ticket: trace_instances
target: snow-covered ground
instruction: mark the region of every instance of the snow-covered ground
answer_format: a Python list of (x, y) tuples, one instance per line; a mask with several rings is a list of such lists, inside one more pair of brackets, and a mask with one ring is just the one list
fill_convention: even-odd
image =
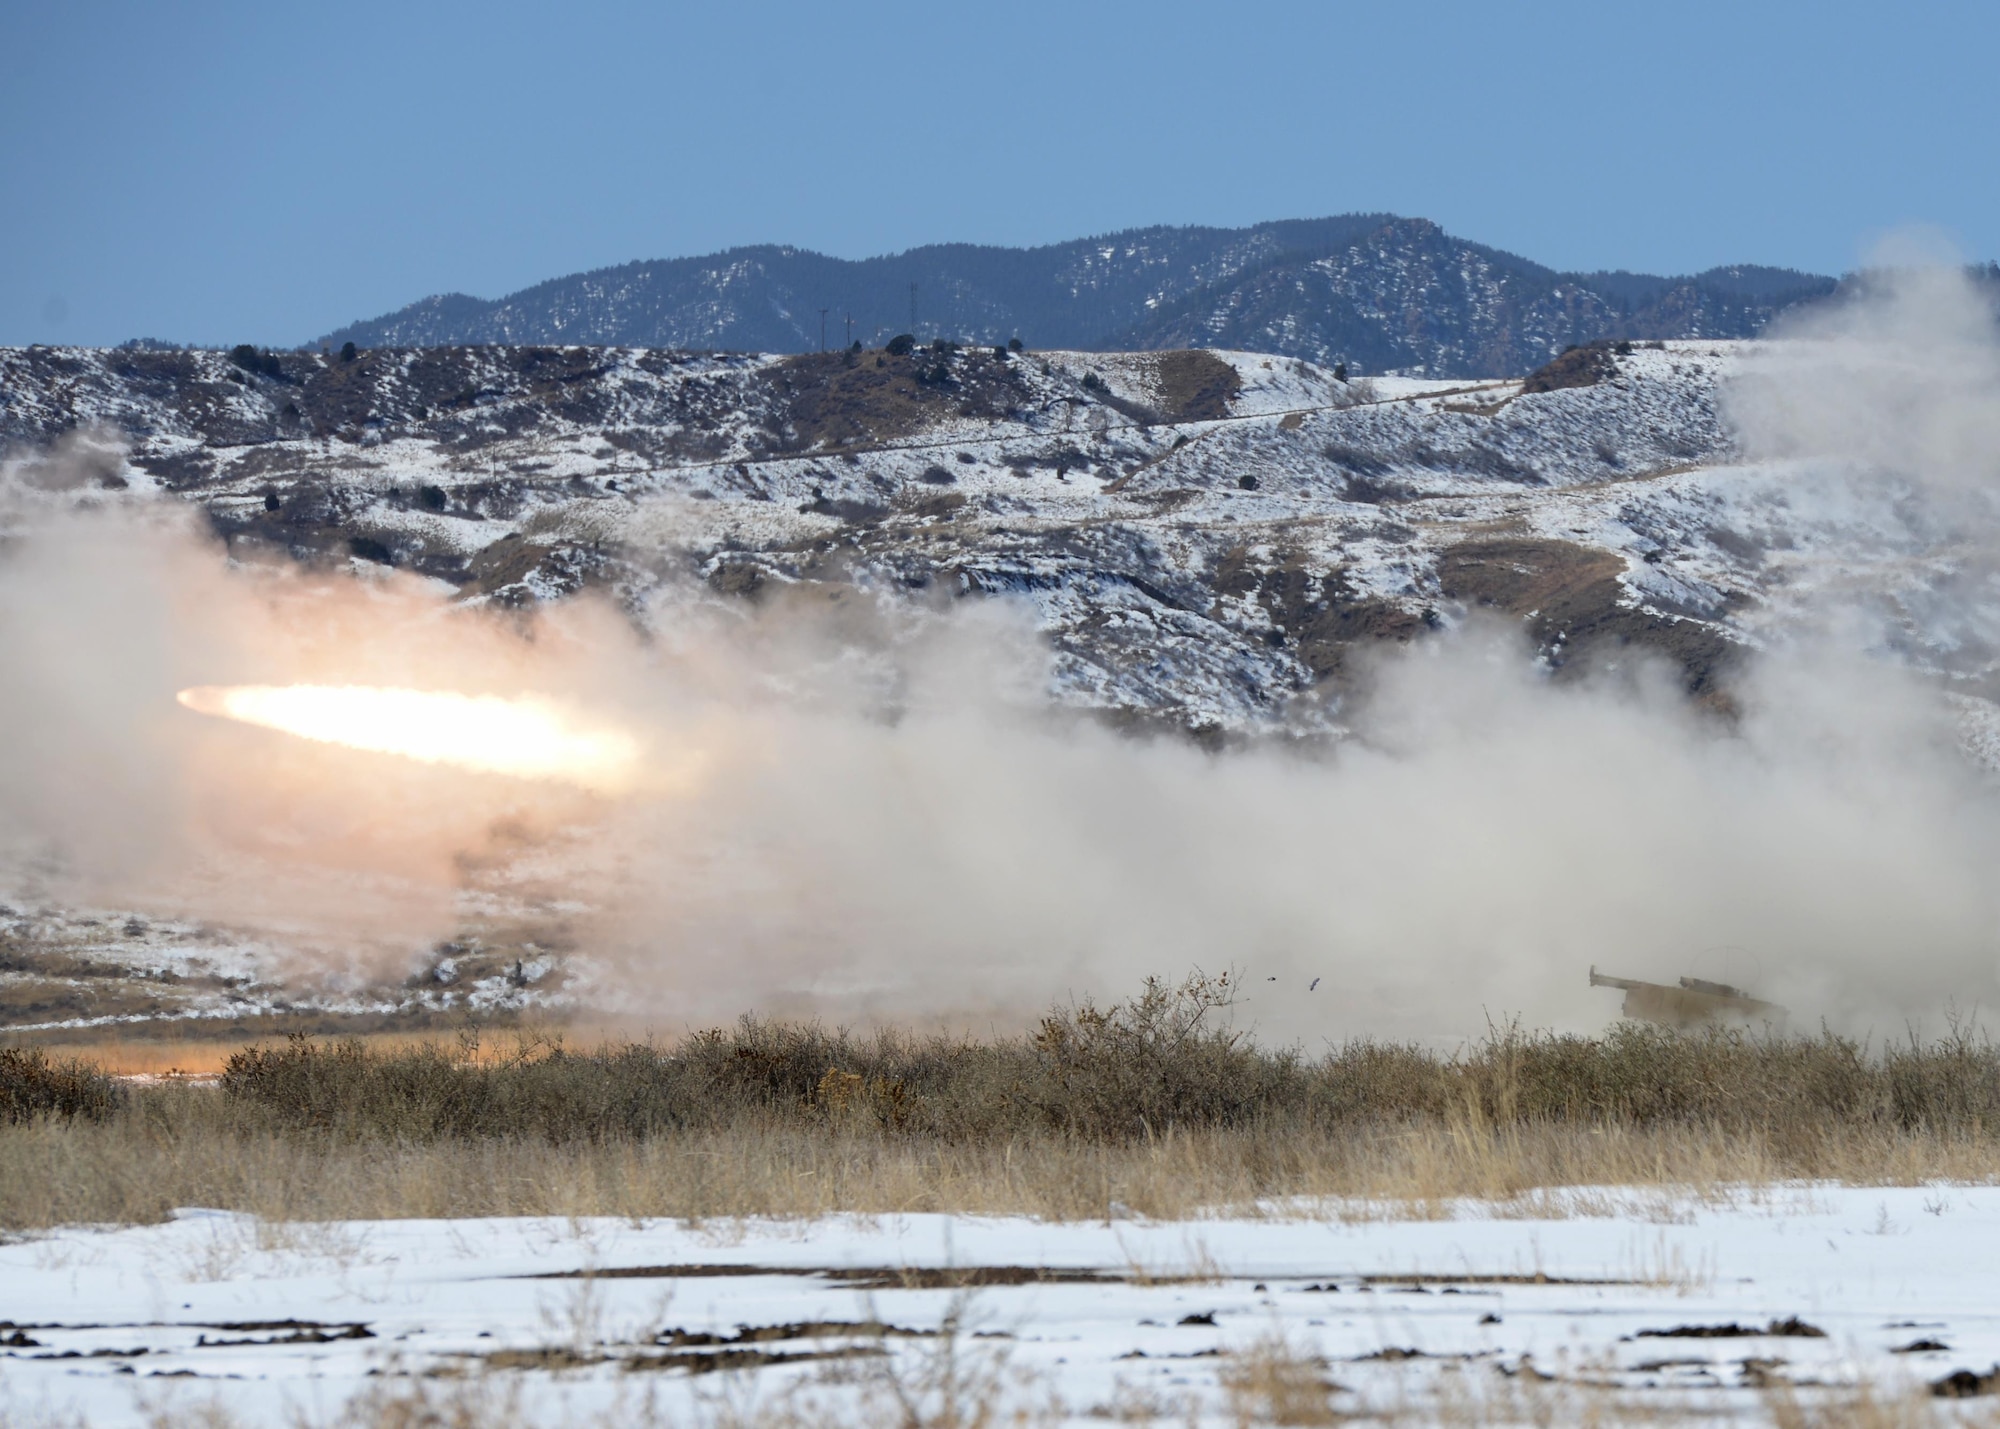
[(159, 1227), (61, 1230), (0, 1246), (0, 1417), (80, 1413), (91, 1425), (143, 1424), (147, 1406), (221, 1403), (246, 1425), (325, 1417), (366, 1387), (483, 1381), (520, 1396), (540, 1423), (578, 1422), (652, 1396), (665, 1422), (709, 1422), (717, 1405), (769, 1404), (795, 1384), (828, 1401), (857, 1403), (890, 1375), (918, 1387), (938, 1362), (941, 1326), (956, 1316), (961, 1367), (991, 1373), (1023, 1404), (1063, 1405), (1053, 1422), (1083, 1423), (1148, 1404), (1170, 1422), (1230, 1423), (1227, 1382), (1261, 1341), (1320, 1358), (1342, 1410), (1384, 1409), (1531, 1391), (1549, 1406), (1615, 1400), (1704, 1422), (1765, 1422), (1764, 1386), (1790, 1385), (1804, 1398), (1862, 1384), (1907, 1392), (1962, 1368), (1984, 1374), (2000, 1357), (2000, 1309), (1990, 1282), (2000, 1242), (2000, 1187), (1869, 1188), (1797, 1186), (1696, 1198), (1648, 1190), (1555, 1191), (1526, 1206), (1464, 1203), (1436, 1207), (1282, 1206), (1265, 1218), (1078, 1224), (924, 1215), (706, 1224), (547, 1219), (278, 1224), (194, 1209)]
[(275, 917), (253, 932), (190, 916), (161, 916), (161, 907), (198, 906), (201, 884), (143, 911), (82, 901), (13, 851), (0, 851), (0, 995), (10, 999), (10, 1032), (106, 1030), (169, 1019), (216, 1026), (295, 1013), (360, 1017), (462, 1013), (564, 1013), (578, 1006), (594, 972), (586, 959), (560, 959), (533, 938), (581, 905), (473, 884), (457, 891), (458, 935), (446, 944), (391, 948), (384, 965), (408, 969), (407, 979), (390, 977), (353, 959), (327, 958), (314, 967), (299, 950), (313, 946), (311, 926)]

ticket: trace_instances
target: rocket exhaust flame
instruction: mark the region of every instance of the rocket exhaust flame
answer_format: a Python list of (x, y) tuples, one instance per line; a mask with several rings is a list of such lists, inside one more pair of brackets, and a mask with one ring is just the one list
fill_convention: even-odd
[(306, 739), (475, 771), (571, 783), (602, 792), (617, 792), (629, 786), (640, 762), (639, 742), (618, 730), (584, 727), (552, 702), (534, 695), (515, 698), (369, 686), (201, 686), (179, 691), (178, 702), (190, 710), (285, 732)]

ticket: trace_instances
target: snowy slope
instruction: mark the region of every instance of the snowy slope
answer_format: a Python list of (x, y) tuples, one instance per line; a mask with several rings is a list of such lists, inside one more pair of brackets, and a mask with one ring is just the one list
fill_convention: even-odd
[[(882, 594), (942, 589), (1027, 600), (1059, 655), (1059, 699), (1186, 727), (1247, 731), (1313, 719), (1353, 640), (1403, 639), (1485, 605), (1527, 616), (1534, 589), (1609, 560), (1616, 573), (1568, 623), (1664, 652), (1700, 691), (1774, 613), (1829, 586), (1891, 601), (1922, 658), (1978, 685), (1990, 672), (1984, 631), (1946, 631), (1931, 592), (1951, 562), (1913, 513), (1884, 492), (1801, 486), (1790, 471), (1736, 466), (1717, 402), (1740, 348), (1694, 341), (1625, 352), (1608, 382), (1523, 395), (1517, 382), (1340, 381), (1308, 362), (1226, 351), (1177, 384), (1161, 379), (1169, 354), (1042, 353), (1004, 359), (980, 349), (899, 359), (716, 357), (625, 349), (455, 349), (366, 353), (357, 364), (287, 354), (284, 381), (245, 375), (217, 353), (0, 352), (0, 430), (21, 452), (91, 430), (116, 443), (60, 466), (16, 458), (15, 477), (41, 500), (176, 498), (199, 503), (239, 551), (388, 563), (445, 581), (466, 599), (520, 603), (603, 587), (634, 611), (691, 598), (725, 600), (769, 583), (840, 582)], [(1580, 653), (1568, 630), (1536, 629), (1554, 664)]]
[(1986, 1186), (1873, 1188), (1798, 1186), (1693, 1197), (1664, 1190), (1556, 1192), (1530, 1205), (1456, 1204), (1416, 1219), (1408, 1206), (1274, 1206), (1264, 1218), (1062, 1224), (923, 1215), (732, 1223), (486, 1220), (291, 1225), (202, 1210), (157, 1227), (58, 1230), (0, 1247), (0, 1411), (77, 1412), (95, 1426), (148, 1423), (145, 1406), (219, 1403), (244, 1422), (321, 1422), (359, 1393), (516, 1396), (534, 1422), (712, 1422), (719, 1405), (778, 1404), (787, 1386), (803, 1386), (823, 1407), (815, 1422), (878, 1423), (888, 1377), (917, 1388), (933, 1373), (954, 1316), (960, 1369), (1048, 1423), (1087, 1424), (1148, 1408), (1167, 1423), (1245, 1423), (1226, 1386), (1242, 1356), (1276, 1337), (1320, 1366), (1339, 1410), (1431, 1420), (1449, 1403), (1483, 1402), (1524, 1422), (1597, 1422), (1611, 1406), (1690, 1423), (1765, 1422), (1767, 1388), (1788, 1386), (1808, 1404), (1838, 1404), (1858, 1385), (1886, 1398), (2000, 1361), (2000, 1328), (1985, 1270), (2000, 1236), (2000, 1194)]
[[(950, 601), (1005, 601), (1047, 640), (1051, 699), (1119, 722), (1220, 738), (1337, 737), (1357, 655), (1488, 614), (1519, 620), (1556, 676), (1635, 650), (1652, 653), (1700, 698), (1722, 698), (1735, 657), (1842, 601), (1887, 614), (1899, 658), (1952, 683), (1970, 753), (1994, 762), (2000, 602), (1965, 552), (1895, 488), (1741, 461), (1720, 412), (1744, 345), (1678, 341), (1616, 353), (1606, 381), (1527, 394), (1514, 381), (1340, 380), (1312, 363), (1250, 352), (997, 354), (989, 349), (779, 358), (591, 348), (471, 348), (364, 352), (357, 360), (279, 353), (277, 374), (244, 371), (222, 354), (0, 350), (0, 436), (10, 442), (0, 523), (73, 503), (180, 502), (198, 507), (237, 558), (416, 573), (458, 601), (516, 607), (595, 591), (653, 630), (669, 630), (692, 608), (729, 613), (783, 591), (850, 593), (912, 622)], [(166, 952), (122, 945), (122, 910), (54, 912), (38, 977), (33, 1022), (66, 1022), (197, 1005), (211, 1016), (285, 1005), (278, 957), (207, 949), (212, 969), (116, 997), (56, 964), (79, 948), (152, 967)], [(542, 953), (469, 906), (477, 957), (372, 1006), (566, 998), (560, 983), (518, 985)], [(6, 875), (0, 899), (36, 907), (31, 888)], [(99, 919), (79, 941), (69, 915)]]

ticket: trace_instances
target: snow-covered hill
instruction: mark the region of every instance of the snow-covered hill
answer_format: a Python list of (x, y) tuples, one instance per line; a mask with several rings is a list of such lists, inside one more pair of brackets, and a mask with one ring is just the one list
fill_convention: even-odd
[[(53, 349), (0, 350), (0, 424), (8, 514), (83, 503), (182, 503), (199, 509), (234, 558), (413, 573), (461, 603), (523, 608), (595, 591), (648, 630), (668, 636), (692, 613), (764, 612), (773, 622), (845, 600), (919, 627), (941, 607), (1005, 601), (1048, 642), (1051, 699), (1119, 726), (1178, 731), (1209, 742), (1338, 738), (1366, 656), (1486, 615), (1523, 626), (1555, 679), (1646, 654), (1718, 712), (1742, 653), (1839, 601), (1886, 614), (1897, 657), (1949, 684), (1975, 756), (2000, 748), (1994, 695), (2000, 609), (1960, 537), (1896, 482), (1744, 460), (1723, 417), (1733, 373), (1757, 355), (1751, 345), (1693, 341), (1574, 352), (1533, 381), (1342, 380), (1304, 361), (1240, 351), (1014, 353), (990, 348), (777, 357), (704, 355), (646, 349), (492, 347), (366, 351), (354, 357)], [(237, 934), (155, 909), (57, 907), (20, 882), (0, 883), (0, 942), (14, 949), (8, 1022), (78, 1023), (107, 1018), (222, 1017), (252, 1028), (291, 1014), (417, 1018), (470, 1008), (562, 1007), (588, 995), (589, 968), (564, 956), (562, 900), (467, 885), (459, 936), (387, 983), (288, 987), (283, 930)]]
[(23, 483), (77, 483), (201, 505), (234, 552), (394, 566), (446, 581), (466, 600), (520, 604), (602, 587), (643, 620), (679, 602), (734, 602), (787, 586), (848, 586), (895, 601), (918, 591), (1025, 601), (1058, 654), (1057, 698), (1131, 718), (1217, 732), (1325, 726), (1355, 648), (1410, 639), (1485, 607), (1526, 619), (1553, 667), (1607, 645), (1641, 645), (1676, 662), (1700, 693), (1775, 610), (1825, 580), (1879, 587), (1901, 609), (1915, 656), (1969, 678), (1989, 673), (1985, 645), (1927, 634), (1921, 589), (1949, 560), (1892, 500), (1800, 503), (1782, 471), (1737, 465), (1717, 400), (1740, 346), (1679, 341), (1605, 352), (1604, 381), (1527, 393), (1520, 382), (1339, 381), (1312, 363), (1241, 352), (1012, 354), (988, 349), (772, 357), (712, 356), (639, 349), (469, 348), (364, 352), (354, 360), (287, 354), (252, 373), (221, 354), (39, 349), (0, 351), (0, 433), (23, 452), (97, 432), (96, 458), (14, 460)]

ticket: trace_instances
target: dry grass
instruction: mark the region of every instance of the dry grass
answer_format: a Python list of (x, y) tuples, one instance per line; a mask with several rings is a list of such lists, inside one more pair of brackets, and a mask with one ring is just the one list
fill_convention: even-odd
[(1343, 1404), (1343, 1421), (1391, 1426), (1450, 1426), (1454, 1429), (1483, 1429), (1487, 1426), (1601, 1426), (1606, 1429), (1646, 1426), (1764, 1422), (1776, 1429), (1987, 1429), (2000, 1424), (2000, 1410), (1991, 1405), (1964, 1406), (1936, 1400), (1921, 1386), (1858, 1385), (1827, 1390), (1797, 1390), (1781, 1386), (1763, 1393), (1751, 1417), (1721, 1413), (1713, 1401), (1616, 1390), (1594, 1380), (1589, 1373), (1545, 1375), (1525, 1366), (1509, 1376), (1470, 1366), (1441, 1375), (1422, 1392), (1408, 1387), (1384, 1404)]
[(1601, 1128), (1540, 1124), (1503, 1128), (1424, 1123), (1330, 1130), (1187, 1129), (1136, 1141), (1092, 1142), (1052, 1132), (993, 1141), (950, 1142), (770, 1119), (642, 1139), (554, 1143), (506, 1136), (392, 1141), (304, 1135), (248, 1125), (220, 1094), (172, 1086), (140, 1092), (118, 1117), (98, 1123), (44, 1119), (0, 1130), (0, 1226), (162, 1221), (178, 1205), (242, 1209), (270, 1220), (517, 1215), (661, 1216), (692, 1219), (938, 1210), (1096, 1220), (1120, 1205), (1147, 1217), (1178, 1217), (1217, 1207), (1255, 1215), (1277, 1197), (1338, 1200), (1338, 1214), (1445, 1214), (1451, 1197), (1472, 1196), (1514, 1201), (1539, 1213), (1590, 1213), (1588, 1198), (1551, 1201), (1536, 1194), (1546, 1187), (1605, 1185), (1708, 1189), (1803, 1177), (1874, 1185), (2000, 1179), (2000, 1157), (1992, 1143), (1877, 1127), (1819, 1139), (1808, 1156), (1781, 1153), (1761, 1137), (1699, 1127)]
[(0, 1123), (22, 1123), (51, 1118), (72, 1122), (78, 1119), (102, 1120), (114, 1114), (119, 1104), (118, 1090), (97, 1070), (76, 1062), (55, 1062), (39, 1051), (0, 1048)]
[(1109, 1008), (1060, 1007), (1028, 1038), (985, 1041), (879, 1033), (863, 1039), (812, 1025), (745, 1022), (664, 1048), (630, 1044), (577, 1053), (550, 1039), (517, 1035), (492, 1045), (291, 1041), (238, 1051), (216, 1085), (120, 1086), (88, 1068), (13, 1054), (14, 1085), (0, 1078), (0, 1226), (153, 1221), (186, 1204), (239, 1209), (273, 1220), (531, 1214), (714, 1218), (940, 1210), (1100, 1219), (1121, 1208), (1160, 1218), (1220, 1207), (1256, 1215), (1282, 1197), (1325, 1200), (1333, 1214), (1445, 1214), (1453, 1197), (1479, 1197), (1538, 1213), (1591, 1214), (1591, 1195), (1550, 1189), (1617, 1185), (1703, 1191), (1801, 1178), (1876, 1185), (2000, 1179), (2000, 1051), (1961, 1032), (1933, 1044), (1868, 1049), (1832, 1036), (1780, 1039), (1622, 1027), (1603, 1039), (1499, 1034), (1461, 1057), (1378, 1043), (1351, 1044), (1315, 1061), (1255, 1047), (1214, 1022), (1228, 983), (1199, 979)]
[[(22, 1050), (38, 1050), (53, 1060), (88, 1064), (111, 1076), (218, 1075), (231, 1057), (251, 1047), (284, 1046), (292, 1032), (283, 1018), (271, 1018), (269, 1029), (201, 1034), (198, 1023), (178, 1022), (167, 1035), (157, 1035), (158, 1029), (142, 1024), (123, 1034), (79, 1033), (73, 1030), (49, 1030), (29, 1034), (0, 1027), (0, 1039)], [(497, 1062), (517, 1055), (521, 1046), (547, 1047), (564, 1038), (583, 1045), (607, 1045), (632, 1034), (586, 1024), (524, 1024), (486, 1030), (476, 1043), (437, 1027), (346, 1031), (314, 1026), (304, 1028), (310, 1035), (355, 1043), (378, 1055), (408, 1052), (443, 1043), (451, 1047), (453, 1056)], [(321, 1024), (328, 1019), (316, 1016), (298, 1020)]]
[[(1239, 1133), (1180, 1133), (1145, 1146), (1092, 1145), (1052, 1138), (988, 1145), (935, 1145), (769, 1124), (626, 1143), (529, 1144), (506, 1138), (391, 1145), (244, 1132), (214, 1097), (180, 1094), (154, 1098), (139, 1119), (108, 1126), (41, 1122), (0, 1136), (0, 1224), (19, 1227), (81, 1222), (157, 1221), (179, 1204), (233, 1208), (279, 1220), (459, 1215), (806, 1216), (839, 1210), (1021, 1212), (1068, 1219), (1104, 1216), (1113, 1200), (1153, 1216), (1254, 1199), (1278, 1190), (1389, 1195), (1418, 1183), (1392, 1173), (1399, 1162), (1431, 1184), (1456, 1147), (1392, 1140), (1374, 1157), (1365, 1146), (1271, 1145)], [(1341, 1160), (1358, 1161), (1372, 1173), (1358, 1178), (1340, 1174)]]
[[(1716, 1403), (1611, 1389), (1585, 1372), (1546, 1374), (1526, 1364), (1503, 1372), (1492, 1365), (1453, 1366), (1382, 1392), (1357, 1393), (1333, 1381), (1323, 1360), (1275, 1336), (1225, 1356), (1218, 1368), (1219, 1406), (1190, 1388), (1168, 1397), (1122, 1384), (1112, 1402), (1085, 1411), (1088, 1418), (1147, 1429), (1220, 1422), (1247, 1429), (1275, 1426), (1375, 1425), (1395, 1429), (1411, 1426), (1594, 1426), (1598, 1429), (1718, 1423)], [(666, 1412), (652, 1389), (621, 1394), (612, 1408), (588, 1417), (566, 1412), (561, 1423), (625, 1429), (861, 1429), (1024, 1429), (1074, 1420), (1046, 1384), (1011, 1368), (1004, 1352), (968, 1340), (950, 1320), (945, 1331), (912, 1355), (836, 1361), (772, 1394), (759, 1395), (746, 1377), (699, 1397), (693, 1414)], [(550, 1420), (531, 1411), (517, 1376), (488, 1374), (461, 1379), (405, 1376), (392, 1371), (329, 1415), (295, 1414), (285, 1422), (301, 1429), (521, 1429)], [(1938, 1400), (1920, 1386), (1863, 1384), (1842, 1388), (1797, 1390), (1782, 1385), (1726, 1412), (1726, 1423), (1767, 1423), (1774, 1429), (1996, 1429), (2000, 1405)], [(157, 1397), (146, 1416), (153, 1429), (241, 1429), (246, 1424), (214, 1393)], [(0, 1429), (46, 1429), (77, 1422), (0, 1416)]]
[[(565, 1408), (558, 1419), (532, 1409), (520, 1378), (507, 1373), (478, 1373), (464, 1378), (409, 1374), (395, 1367), (330, 1415), (293, 1414), (286, 1422), (298, 1429), (520, 1429), (553, 1422), (597, 1429), (808, 1429), (1034, 1429), (1063, 1422), (1060, 1404), (1046, 1384), (1012, 1366), (1007, 1347), (969, 1335), (963, 1319), (967, 1302), (962, 1297), (948, 1307), (939, 1333), (897, 1355), (829, 1356), (814, 1372), (768, 1392), (749, 1374), (720, 1375), (714, 1387), (696, 1394), (693, 1413), (663, 1411), (655, 1389), (622, 1390), (606, 1410), (587, 1415)], [(147, 1416), (152, 1429), (242, 1429), (250, 1422), (232, 1414), (222, 1393), (162, 1398)], [(15, 1422), (0, 1411), (0, 1429), (14, 1429)]]
[(1340, 1423), (1343, 1417), (1333, 1404), (1333, 1394), (1338, 1387), (1328, 1374), (1328, 1364), (1322, 1357), (1299, 1348), (1275, 1328), (1261, 1338), (1226, 1356), (1218, 1377), (1235, 1425), (1325, 1426)]

